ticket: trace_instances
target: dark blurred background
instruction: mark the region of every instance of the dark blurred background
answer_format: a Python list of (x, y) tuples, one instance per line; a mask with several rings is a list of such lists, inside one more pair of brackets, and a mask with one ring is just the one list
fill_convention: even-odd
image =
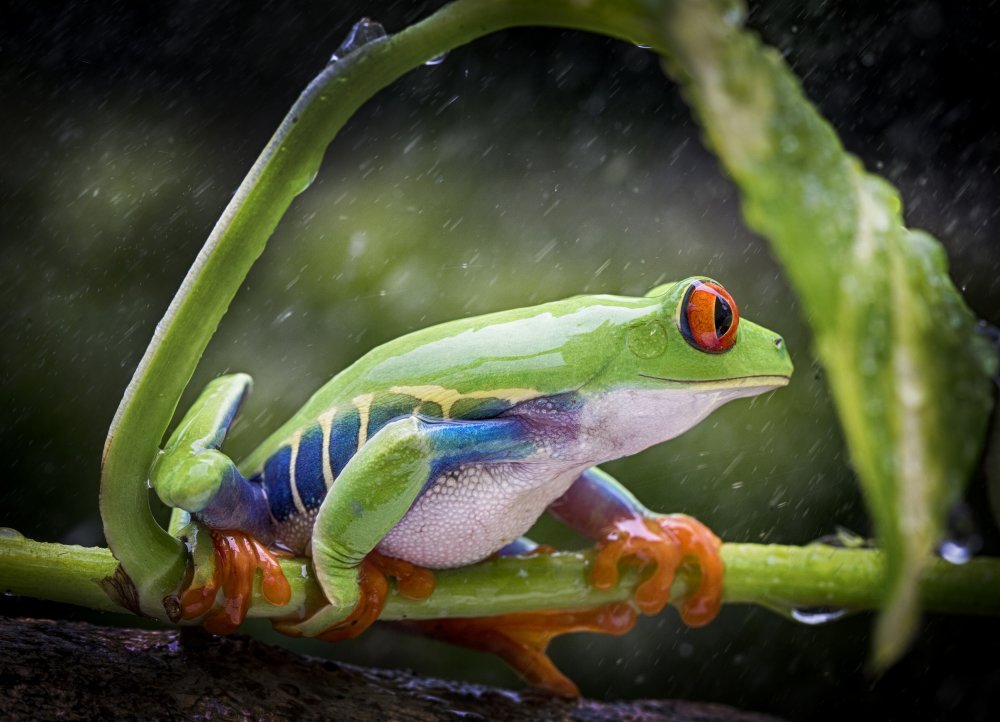
[[(784, 333), (798, 368), (792, 386), (767, 398), (732, 404), (677, 441), (608, 467), (654, 509), (694, 513), (728, 540), (803, 544), (841, 528), (871, 533), (806, 324), (765, 242), (744, 229), (734, 188), (702, 145), (689, 111), (648, 50), (575, 32), (522, 28), (485, 38), (407, 76), (366, 105), (332, 145), (316, 183), (290, 209), (212, 343), (182, 406), (211, 378), (229, 369), (251, 372), (257, 384), (227, 447), (238, 458), (298, 407), (321, 383), (375, 344), (438, 321), (588, 292), (641, 293), (661, 281), (708, 273), (726, 284), (746, 316)], [(291, 103), (362, 14), (380, 20), (391, 33), (425, 16), (440, 3), (181, 2), (70, 4), (56, 12), (22, 1), (0, 5), (0, 371), (0, 523), (42, 540), (103, 545), (97, 506), (100, 449), (115, 408), (160, 316), (216, 218)], [(929, 230), (947, 247), (953, 277), (977, 315), (1000, 325), (1000, 136), (997, 132), (998, 3), (779, 1), (753, 3), (748, 24), (781, 51), (852, 153), (901, 188), (909, 224)], [(556, 661), (594, 697), (673, 697), (722, 702), (797, 719), (995, 719), (1000, 707), (999, 622), (928, 615), (912, 652), (880, 679), (865, 674), (873, 618), (866, 614), (811, 628), (758, 608), (728, 607), (708, 629), (687, 630), (670, 610), (622, 640), (576, 635), (553, 644)], [(519, 684), (497, 660), (377, 629), (354, 643), (295, 643), (310, 654), (511, 686)], [(981, 477), (975, 478), (966, 503), (987, 552), (1000, 552)], [(6, 599), (1, 611), (91, 618), (80, 610)], [(584, 543), (545, 520), (533, 535), (567, 547)]]

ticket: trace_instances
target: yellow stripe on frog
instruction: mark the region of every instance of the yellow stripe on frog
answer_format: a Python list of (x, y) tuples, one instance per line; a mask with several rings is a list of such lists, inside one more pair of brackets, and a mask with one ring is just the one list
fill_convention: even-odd
[(390, 392), (412, 396), (423, 402), (437, 403), (441, 407), (443, 418), (450, 418), (452, 408), (456, 402), (466, 399), (487, 399), (496, 398), (515, 404), (538, 397), (542, 394), (536, 389), (526, 388), (511, 388), (476, 391), (461, 393), (457, 390), (435, 385), (417, 385), (413, 386), (394, 386), (389, 389)]

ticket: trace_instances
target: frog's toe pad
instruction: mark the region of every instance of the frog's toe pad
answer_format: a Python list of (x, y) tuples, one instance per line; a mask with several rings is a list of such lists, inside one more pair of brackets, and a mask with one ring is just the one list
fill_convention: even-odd
[(327, 641), (337, 641), (356, 638), (377, 620), (383, 610), (389, 591), (388, 577), (395, 578), (398, 591), (402, 596), (418, 600), (428, 598), (434, 590), (435, 580), (432, 571), (402, 560), (371, 552), (358, 567), (357, 580), (359, 599), (348, 617), (329, 623), (332, 607), (326, 606), (316, 611), (307, 619), (296, 622), (284, 620), (274, 623), (277, 630), (291, 636), (312, 636)]
[(565, 633), (583, 631), (622, 635), (631, 630), (636, 620), (636, 613), (628, 603), (615, 603), (592, 609), (574, 610), (555, 610), (506, 614), (492, 617), (440, 619), (399, 623), (404, 628), (431, 637), (477, 650), (496, 654), (531, 685), (561, 697), (574, 698), (579, 696), (579, 691), (574, 683), (557, 669), (545, 652), (549, 642), (554, 637)]
[(371, 552), (360, 565), (358, 580), (360, 595), (359, 601), (349, 616), (317, 636), (325, 641), (334, 641), (356, 638), (377, 620), (383, 610), (389, 591), (388, 577), (395, 577), (399, 594), (414, 599), (425, 599), (433, 592), (435, 581), (431, 571), (402, 560)]
[(337, 622), (315, 636), (325, 641), (337, 641), (356, 638), (377, 620), (384, 606), (389, 590), (388, 580), (383, 572), (369, 559), (365, 559), (358, 568), (359, 601), (347, 617)]
[(671, 587), (677, 568), (685, 561), (692, 560), (697, 564), (700, 574), (699, 586), (680, 603), (681, 619), (691, 627), (704, 626), (716, 616), (720, 608), (723, 576), (723, 566), (719, 551), (722, 542), (705, 526), (691, 517), (679, 514), (651, 517), (636, 517), (616, 521), (597, 545), (597, 556), (591, 570), (591, 582), (597, 589), (611, 589), (618, 583), (618, 562), (624, 560), (656, 565), (650, 577), (639, 585), (635, 593), (635, 603), (644, 614), (659, 613), (669, 600)]
[(435, 579), (431, 570), (400, 559), (383, 555), (373, 551), (368, 556), (366, 560), (375, 566), (384, 576), (393, 577), (396, 581), (397, 592), (402, 596), (415, 600), (422, 600), (427, 598), (433, 593), (435, 586)]
[[(207, 631), (217, 634), (229, 634), (236, 630), (244, 619), (251, 603), (255, 578), (258, 568), (262, 573), (261, 591), (266, 600), (279, 607), (288, 603), (291, 597), (291, 589), (275, 557), (265, 546), (248, 534), (234, 530), (211, 530), (211, 536), (215, 555), (213, 575), (204, 584), (190, 587), (181, 595), (181, 619), (194, 619), (206, 614), (203, 624)], [(223, 598), (222, 607), (213, 610), (217, 594), (221, 588)]]

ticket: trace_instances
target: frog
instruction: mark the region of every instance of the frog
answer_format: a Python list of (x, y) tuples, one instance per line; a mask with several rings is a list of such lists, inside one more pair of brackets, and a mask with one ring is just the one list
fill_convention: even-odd
[(180, 616), (218, 634), (234, 631), (244, 620), (258, 573), (265, 598), (278, 606), (288, 603), (289, 588), (278, 561), (282, 555), (306, 556), (325, 597), (322, 604), (274, 622), (286, 634), (334, 640), (356, 637), (378, 619), (393, 581), (399, 593), (419, 600), (433, 595), (435, 571), (475, 564), (491, 557), (549, 553), (525, 535), (545, 511), (596, 543), (588, 582), (601, 590), (616, 586), (622, 564), (639, 565), (644, 575), (629, 600), (592, 609), (544, 610), (487, 617), (412, 621), (408, 626), (431, 636), (497, 654), (535, 687), (570, 698), (579, 692), (546, 655), (547, 641), (559, 634), (580, 630), (622, 635), (640, 614), (657, 614), (668, 604), (675, 575), (682, 564), (696, 569), (694, 588), (676, 603), (684, 624), (704, 626), (720, 611), (723, 574), (719, 537), (690, 515), (654, 513), (599, 465), (640, 452), (682, 434), (727, 402), (772, 391), (788, 384), (794, 367), (782, 336), (741, 317), (734, 298), (719, 282), (701, 275), (657, 286), (643, 296), (586, 295), (446, 322), (405, 335), (373, 349), (325, 383), (299, 410), (238, 464), (220, 449), (253, 381), (238, 372), (212, 380), (177, 426), (150, 469), (150, 485), (180, 520), (207, 532), (212, 541), (210, 573), (194, 574), (178, 598)]

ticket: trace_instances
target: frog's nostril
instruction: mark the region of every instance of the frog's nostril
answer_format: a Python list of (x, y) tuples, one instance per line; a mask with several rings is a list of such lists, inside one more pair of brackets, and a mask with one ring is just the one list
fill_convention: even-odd
[(784, 347), (784, 343), (783, 338), (779, 336), (774, 339), (773, 342), (777, 350), (782, 351)]

